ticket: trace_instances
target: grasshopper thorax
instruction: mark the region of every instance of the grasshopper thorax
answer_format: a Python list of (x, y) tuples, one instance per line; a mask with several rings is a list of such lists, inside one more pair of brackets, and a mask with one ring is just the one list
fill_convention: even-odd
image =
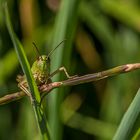
[(45, 56), (47, 55), (41, 55), (43, 56), (39, 56), (37, 60), (33, 63), (31, 70), (37, 84), (38, 85), (42, 84), (47, 83), (49, 78), (50, 72), (50, 61), (49, 57)]

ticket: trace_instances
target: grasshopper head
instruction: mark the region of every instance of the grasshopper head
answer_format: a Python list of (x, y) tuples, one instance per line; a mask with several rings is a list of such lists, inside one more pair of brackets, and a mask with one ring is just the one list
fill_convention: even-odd
[[(48, 55), (49, 56), (43, 55), (39, 56), (39, 57), (33, 64), (31, 70), (36, 81), (37, 85), (44, 84), (42, 83), (47, 83), (49, 79), (50, 73), (50, 60), (49, 58), (53, 53), (60, 45), (60, 44), (64, 42), (66, 40), (64, 40), (58, 44)], [(39, 54), (40, 54), (38, 49), (35, 44), (34, 42), (33, 44), (35, 47), (38, 53)]]
[(41, 55), (43, 56), (39, 56), (39, 57), (33, 64), (31, 70), (35, 79), (38, 85), (39, 84), (46, 82), (48, 79), (48, 77), (50, 73), (50, 61), (49, 57), (45, 56), (47, 55)]

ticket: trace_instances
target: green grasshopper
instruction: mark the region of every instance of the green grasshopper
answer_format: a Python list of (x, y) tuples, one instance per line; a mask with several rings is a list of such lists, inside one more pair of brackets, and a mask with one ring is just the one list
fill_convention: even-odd
[[(50, 57), (56, 49), (57, 47), (58, 49), (58, 45), (59, 47), (61, 43), (62, 44), (64, 40), (59, 44), (47, 55), (42, 55), (38, 57), (38, 58), (33, 64), (31, 68), (31, 73), (32, 71), (33, 76), (38, 87), (44, 84), (48, 84), (52, 82), (51, 79), (53, 76), (59, 72), (63, 71), (68, 79), (74, 76), (70, 76), (67, 71), (65, 67), (61, 67), (52, 73), (50, 75)], [(19, 75), (18, 75), (17, 78), (18, 83), (18, 87), (30, 97), (32, 97), (29, 95), (31, 95), (28, 89), (28, 86), (27, 81), (24, 74), (23, 76)], [(39, 54), (39, 52), (36, 46), (35, 46), (37, 51), (38, 51)]]

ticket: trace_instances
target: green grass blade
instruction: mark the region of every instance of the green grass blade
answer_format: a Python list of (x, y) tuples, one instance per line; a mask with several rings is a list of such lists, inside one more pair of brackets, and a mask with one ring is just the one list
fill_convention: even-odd
[[(60, 10), (57, 16), (55, 26), (53, 38), (52, 43), (52, 48), (56, 47), (56, 45), (60, 43), (62, 40), (67, 39), (65, 42), (65, 47), (62, 48), (62, 47), (58, 49), (55, 53), (55, 59), (52, 59), (52, 63), (51, 61), (52, 66), (51, 68), (53, 71), (59, 68), (62, 64), (62, 62), (64, 66), (68, 66), (68, 62), (66, 62), (68, 58), (72, 54), (69, 52), (71, 52), (73, 36), (76, 24), (77, 11), (79, 3), (79, 0), (76, 1), (74, 0), (69, 1), (63, 0), (61, 2)], [(60, 108), (60, 104), (62, 100), (63, 96), (63, 93), (61, 89), (56, 89), (55, 91), (51, 91), (53, 92), (50, 96), (49, 103), (50, 101), (49, 108), (49, 117), (52, 135), (54, 136), (53, 139), (56, 140), (60, 140), (62, 136), (62, 125), (60, 121), (59, 114)], [(60, 75), (56, 75), (53, 79), (55, 81), (59, 81), (60, 79)], [(60, 94), (57, 93), (60, 92)], [(56, 93), (58, 94), (55, 94)]]
[(138, 128), (138, 129), (134, 135), (132, 139), (133, 140), (139, 140), (140, 138), (140, 128)]
[(22, 46), (20, 42), (16, 36), (13, 30), (9, 15), (7, 6), (5, 5), (4, 9), (5, 11), (5, 15), (7, 27), (15, 49), (19, 60), (22, 67), (23, 71), (26, 76), (26, 77), (29, 87), (31, 95), (31, 96), (33, 100), (32, 104), (34, 109), (37, 120), (41, 131), (42, 139), (47, 140), (49, 139), (49, 132), (47, 127), (47, 123), (45, 115), (42, 110), (42, 109), (39, 104), (40, 102), (40, 95), (38, 89), (31, 73), (30, 66), (24, 51)]
[(139, 120), (140, 116), (140, 89), (139, 89), (136, 95), (128, 109), (126, 113), (125, 113), (123, 118), (114, 137), (113, 140), (124, 140), (131, 139), (135, 132), (134, 131), (138, 129), (140, 122), (140, 118)]
[[(113, 1), (101, 0), (100, 2), (101, 8), (104, 12), (108, 14), (114, 18), (127, 25), (131, 27), (137, 31), (140, 32), (140, 28), (139, 28), (138, 24), (140, 21), (140, 11), (138, 7), (130, 3), (128, 3), (126, 4), (120, 1)], [(130, 19), (132, 20), (129, 20)]]

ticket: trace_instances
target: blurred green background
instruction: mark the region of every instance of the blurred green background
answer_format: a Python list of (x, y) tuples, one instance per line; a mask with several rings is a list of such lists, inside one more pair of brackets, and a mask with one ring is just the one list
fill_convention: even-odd
[[(35, 42), (40, 51), (41, 54), (47, 54), (63, 40), (67, 39), (63, 47), (59, 47), (51, 57), (51, 72), (52, 72), (61, 66), (65, 66), (71, 75), (77, 74), (82, 75), (96, 72), (111, 68), (123, 64), (139, 62), (140, 58), (140, 1), (138, 0), (70, 0), (13, 0), (7, 0), (9, 10), (14, 30), (24, 47), (29, 61), (31, 65), (37, 58), (37, 54), (31, 42)], [(117, 76), (96, 82), (57, 89), (50, 93), (46, 98), (46, 113), (48, 117), (51, 133), (54, 140), (74, 140), (78, 139), (83, 140), (111, 140), (120, 122), (122, 117), (129, 105), (139, 87), (139, 78), (140, 70), (126, 74)], [(22, 99), (0, 107), (0, 140), (39, 140), (39, 134), (36, 122), (29, 99), (26, 97)], [(17, 86), (16, 77), (17, 74), (23, 74), (5, 24), (3, 8), (3, 4), (6, 0), (1, 0), (0, 3), (0, 96), (13, 93), (19, 90)], [(58, 81), (66, 79), (66, 78), (63, 74), (54, 77), (52, 81)]]

